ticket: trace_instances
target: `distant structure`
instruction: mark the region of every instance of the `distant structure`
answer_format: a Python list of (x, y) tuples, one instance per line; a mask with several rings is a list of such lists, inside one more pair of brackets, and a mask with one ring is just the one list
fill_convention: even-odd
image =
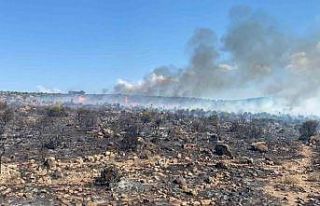
[(71, 95), (85, 95), (85, 91), (81, 90), (82, 91), (68, 91), (68, 94)]

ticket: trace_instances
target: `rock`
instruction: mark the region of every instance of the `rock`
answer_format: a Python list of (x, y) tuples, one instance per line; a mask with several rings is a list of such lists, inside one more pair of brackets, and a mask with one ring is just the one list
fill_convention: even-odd
[(81, 166), (83, 165), (83, 159), (80, 157), (76, 159), (75, 162)]
[(145, 190), (145, 186), (140, 181), (136, 181), (127, 179), (123, 179), (115, 185), (117, 186), (113, 188), (113, 191), (115, 191), (119, 193), (136, 192), (143, 192)]
[(260, 152), (261, 153), (266, 153), (268, 151), (268, 147), (266, 142), (254, 142), (256, 143), (252, 143), (251, 146), (251, 150)]
[(188, 163), (189, 162), (192, 161), (190, 157), (186, 156), (185, 159)]
[(183, 147), (183, 149), (192, 150), (196, 148), (196, 145), (194, 144), (184, 144)]
[(310, 145), (320, 145), (320, 135), (315, 135), (317, 136), (311, 136), (308, 141)]
[(198, 201), (194, 201), (192, 205), (194, 206), (198, 206), (202, 204)]
[(214, 144), (219, 142), (220, 140), (221, 142), (221, 139), (217, 134), (213, 133), (209, 134), (208, 135), (209, 142)]
[(205, 200), (200, 200), (200, 202), (202, 206), (206, 206), (210, 205), (212, 201), (209, 199), (203, 199)]
[(187, 188), (187, 184), (185, 179), (183, 177), (180, 177), (176, 178), (173, 182), (173, 183), (178, 184), (181, 189), (183, 188)]
[(217, 144), (215, 147), (215, 154), (219, 155), (220, 156), (224, 156), (222, 155), (229, 156), (231, 158), (233, 158), (233, 156), (228, 145), (224, 144)]
[(204, 181), (206, 182), (204, 183), (210, 184), (214, 182), (214, 178), (209, 176), (207, 176), (208, 177), (205, 177)]
[(246, 157), (244, 157), (240, 159), (239, 163), (242, 164), (253, 164), (254, 162), (252, 158)]
[(152, 152), (149, 150), (143, 150), (145, 151), (141, 152), (140, 157), (142, 159), (150, 159), (152, 156)]
[(222, 161), (218, 162), (215, 166), (217, 167), (215, 168), (222, 169), (228, 169), (228, 167), (226, 163)]
[(181, 200), (171, 197), (170, 196), (169, 201), (170, 205), (175, 206), (181, 206)]
[(89, 201), (84, 205), (89, 206), (97, 206), (97, 204), (96, 203), (92, 201)]
[(7, 195), (13, 191), (9, 188), (6, 189), (6, 190), (2, 192), (3, 195)]
[(52, 177), (56, 179), (62, 178), (64, 176), (60, 168), (57, 169), (53, 172)]
[(52, 169), (56, 167), (56, 162), (55, 157), (49, 157), (45, 160), (44, 165), (45, 166), (49, 169)]
[(94, 155), (93, 158), (94, 158), (94, 162), (97, 162), (101, 159), (103, 158), (99, 155)]
[(94, 162), (95, 160), (96, 159), (92, 156), (88, 156), (83, 159), (87, 162)]
[(182, 191), (186, 194), (194, 196), (198, 195), (197, 194), (197, 192), (195, 190), (185, 187), (187, 188), (182, 188)]
[(43, 178), (39, 180), (39, 182), (47, 185), (52, 183), (51, 179), (48, 177), (43, 177)]

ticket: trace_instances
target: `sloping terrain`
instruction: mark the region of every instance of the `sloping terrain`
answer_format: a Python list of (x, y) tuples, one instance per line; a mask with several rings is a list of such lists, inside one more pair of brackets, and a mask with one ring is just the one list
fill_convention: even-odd
[(320, 181), (319, 162), (319, 142), (317, 135), (306, 141), (299, 140), (302, 120), (285, 117), (277, 117), (247, 114), (240, 115), (227, 113), (204, 112), (203, 110), (193, 110), (167, 111), (163, 110), (106, 106), (95, 109), (86, 108), (72, 109), (59, 106), (51, 107), (20, 106), (13, 109), (14, 117), (6, 124), (4, 133), (6, 150), (3, 159), (0, 183), (0, 203), (6, 205), (161, 205), (319, 205), (319, 185)]

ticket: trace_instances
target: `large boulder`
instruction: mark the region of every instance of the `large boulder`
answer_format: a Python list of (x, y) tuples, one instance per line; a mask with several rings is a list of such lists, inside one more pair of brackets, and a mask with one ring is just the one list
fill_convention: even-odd
[(266, 142), (254, 142), (256, 143), (252, 143), (251, 146), (251, 150), (260, 152), (261, 153), (266, 153), (268, 150), (268, 146)]

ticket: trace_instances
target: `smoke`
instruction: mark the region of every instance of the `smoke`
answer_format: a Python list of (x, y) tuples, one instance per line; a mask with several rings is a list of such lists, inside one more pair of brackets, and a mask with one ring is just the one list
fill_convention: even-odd
[(116, 93), (164, 96), (181, 96), (226, 99), (261, 97), (271, 97), (278, 100), (276, 105), (280, 111), (284, 108), (290, 108), (293, 113), (308, 113), (319, 114), (315, 105), (320, 105), (320, 33), (315, 31), (302, 37), (296, 36), (291, 32), (285, 31), (278, 26), (276, 21), (267, 15), (255, 12), (247, 7), (236, 7), (230, 10), (230, 24), (225, 35), (218, 38), (212, 30), (207, 28), (197, 29), (187, 44), (187, 50), (190, 56), (189, 65), (180, 69), (165, 66), (155, 69), (141, 81), (135, 84), (120, 79), (114, 89)]
[(62, 93), (62, 90), (55, 88), (48, 88), (42, 85), (38, 85), (37, 88), (38, 91), (42, 93)]

